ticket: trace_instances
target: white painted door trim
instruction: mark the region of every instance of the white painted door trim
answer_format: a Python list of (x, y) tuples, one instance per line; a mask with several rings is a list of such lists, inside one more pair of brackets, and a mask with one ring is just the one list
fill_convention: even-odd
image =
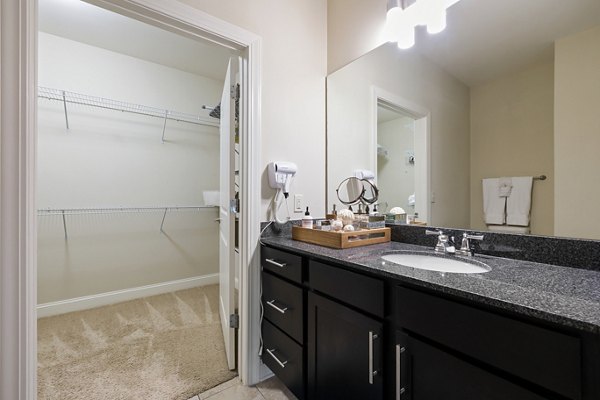
[[(36, 146), (37, 0), (2, 0), (0, 11), (0, 53), (1, 57), (0, 132), (0, 355), (0, 398), (15, 400), (36, 400), (36, 290), (37, 252), (35, 190)], [(240, 275), (240, 314), (239, 373), (243, 383), (249, 385), (257, 383), (260, 378), (259, 339), (259, 277), (258, 244), (260, 223), (261, 57), (261, 39), (257, 35), (177, 1), (147, 0), (89, 0), (89, 2), (173, 31), (210, 40), (242, 52), (242, 95), (241, 147), (242, 185), (240, 235), (241, 270)]]
[(377, 179), (377, 142), (378, 116), (378, 101), (381, 100), (392, 105), (403, 112), (415, 118), (415, 134), (424, 134), (426, 139), (425, 147), (427, 161), (425, 165), (426, 185), (425, 191), (426, 205), (426, 215), (422, 216), (427, 222), (431, 222), (432, 203), (431, 188), (431, 112), (426, 108), (420, 105), (379, 87), (375, 86), (371, 86), (371, 137), (372, 139), (370, 153), (371, 157), (370, 162), (371, 168)]

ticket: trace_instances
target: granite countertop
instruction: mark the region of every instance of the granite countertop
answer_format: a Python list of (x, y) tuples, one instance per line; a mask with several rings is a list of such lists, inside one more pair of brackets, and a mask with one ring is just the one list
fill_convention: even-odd
[(363, 271), (395, 279), (499, 308), (600, 335), (600, 272), (482, 255), (477, 255), (473, 258), (490, 266), (491, 272), (479, 274), (467, 274), (445, 273), (417, 269), (382, 261), (381, 256), (388, 252), (401, 251), (428, 251), (433, 253), (432, 248), (395, 242), (341, 250), (327, 248), (293, 240), (289, 236), (263, 237), (260, 241), (267, 245), (325, 261), (334, 262), (359, 271)]

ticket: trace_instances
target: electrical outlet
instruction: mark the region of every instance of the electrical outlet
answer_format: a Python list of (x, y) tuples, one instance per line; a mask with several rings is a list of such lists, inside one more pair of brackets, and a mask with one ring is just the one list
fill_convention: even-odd
[(303, 195), (301, 194), (295, 194), (294, 197), (294, 212), (298, 213), (303, 211)]

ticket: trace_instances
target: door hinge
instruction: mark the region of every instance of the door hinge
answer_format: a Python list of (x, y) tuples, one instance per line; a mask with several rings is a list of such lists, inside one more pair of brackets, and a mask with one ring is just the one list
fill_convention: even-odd
[(237, 85), (231, 85), (230, 88), (230, 97), (235, 100), (237, 97)]
[(239, 329), (239, 315), (237, 314), (232, 314), (230, 315), (229, 324), (230, 328), (237, 329)]
[(240, 204), (239, 199), (240, 198), (230, 199), (230, 211), (235, 214), (239, 213)]

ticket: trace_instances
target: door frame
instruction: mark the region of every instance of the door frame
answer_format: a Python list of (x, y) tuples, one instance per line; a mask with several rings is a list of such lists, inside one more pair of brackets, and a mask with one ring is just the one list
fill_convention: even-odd
[(432, 212), (431, 170), (431, 112), (426, 108), (379, 87), (373, 85), (371, 88), (371, 107), (370, 111), (371, 125), (371, 167), (377, 179), (377, 142), (378, 120), (378, 103), (381, 101), (393, 107), (399, 111), (412, 117), (415, 119), (415, 135), (424, 135), (425, 141), (426, 162), (424, 164), (426, 180), (425, 185), (425, 193), (426, 203), (424, 209), (427, 211), (425, 216), (421, 215), (427, 222), (431, 224)]
[[(37, 396), (37, 294), (37, 212), (36, 208), (37, 76), (37, 0), (3, 0), (0, 9), (0, 80), (1, 84), (0, 103), (0, 352), (0, 398), (19, 400), (35, 400)], [(240, 231), (240, 324), (238, 354), (239, 366), (238, 371), (243, 383), (250, 386), (260, 380), (259, 337), (259, 276), (258, 247), (261, 205), (260, 201), (261, 99), (261, 37), (178, 1), (146, 0), (86, 0), (91, 3), (189, 37), (200, 37), (239, 51), (242, 55), (241, 148), (241, 181), (242, 187)]]

